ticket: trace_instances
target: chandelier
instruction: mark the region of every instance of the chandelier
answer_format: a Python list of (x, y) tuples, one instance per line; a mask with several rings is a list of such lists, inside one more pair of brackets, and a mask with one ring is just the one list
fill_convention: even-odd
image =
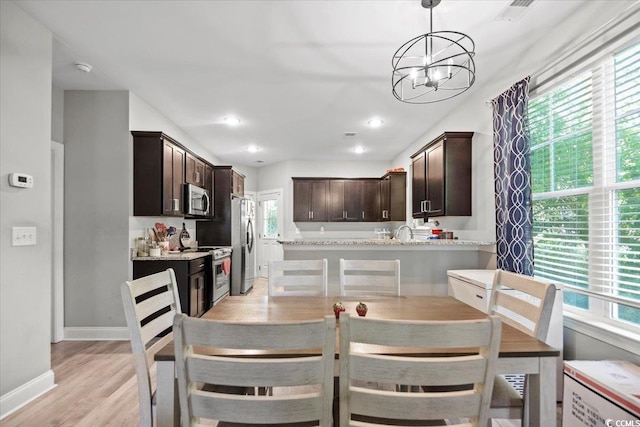
[(392, 59), (393, 70), (392, 77), (392, 92), (397, 99), (403, 102), (415, 104), (428, 104), (452, 98), (468, 90), (473, 84), (475, 80), (475, 69), (474, 56), (475, 44), (470, 37), (462, 33), (454, 31), (433, 31), (433, 8), (439, 4), (441, 0), (422, 0), (422, 6), (430, 10), (430, 24), (429, 33), (418, 36), (404, 43), (395, 53)]

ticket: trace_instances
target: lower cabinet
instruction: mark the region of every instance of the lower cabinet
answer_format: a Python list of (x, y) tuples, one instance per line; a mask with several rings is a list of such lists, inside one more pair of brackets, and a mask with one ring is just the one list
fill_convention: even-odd
[(212, 283), (211, 260), (211, 256), (207, 255), (191, 260), (133, 260), (133, 278), (137, 279), (152, 274), (163, 271), (169, 268), (173, 268), (175, 273), (182, 312), (190, 316), (199, 317), (207, 311), (211, 305), (213, 288), (207, 284)]

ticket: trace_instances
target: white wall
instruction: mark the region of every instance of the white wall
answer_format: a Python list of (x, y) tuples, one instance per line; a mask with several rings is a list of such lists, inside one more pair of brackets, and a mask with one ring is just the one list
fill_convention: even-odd
[[(25, 13), (12, 2), (2, 1), (0, 5), (0, 247), (0, 418), (53, 385), (53, 373), (50, 369), (51, 291), (51, 220), (50, 175), (52, 80), (52, 36), (49, 31)], [(33, 246), (14, 247), (10, 244), (13, 226), (37, 227), (37, 244)], [(21, 189), (8, 186), (8, 175), (12, 172), (23, 172), (33, 175), (34, 187), (30, 189)]]
[(130, 182), (130, 158), (132, 154), (129, 129), (129, 95), (127, 91), (65, 91), (64, 117), (65, 157), (65, 328), (85, 328), (126, 326), (120, 294), (120, 284), (128, 279), (129, 251), (128, 229)]

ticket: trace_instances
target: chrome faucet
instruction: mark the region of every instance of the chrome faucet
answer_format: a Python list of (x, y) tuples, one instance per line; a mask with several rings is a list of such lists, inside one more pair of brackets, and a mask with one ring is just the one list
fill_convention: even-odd
[(410, 239), (412, 240), (414, 239), (414, 235), (413, 231), (411, 227), (405, 224), (404, 224), (399, 227), (398, 228), (395, 233), (395, 238), (398, 239), (399, 239), (400, 232), (405, 228), (408, 229), (408, 230), (410, 234)]

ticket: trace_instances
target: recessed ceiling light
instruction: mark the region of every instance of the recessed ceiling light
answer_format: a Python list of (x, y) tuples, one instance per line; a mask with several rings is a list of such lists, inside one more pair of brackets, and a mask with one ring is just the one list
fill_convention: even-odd
[(381, 126), (383, 123), (384, 122), (380, 119), (375, 118), (368, 121), (368, 124), (372, 127), (376, 128)]
[(234, 126), (235, 126), (241, 123), (240, 119), (239, 119), (235, 117), (226, 117), (225, 116), (224, 121), (227, 125)]
[(361, 146), (357, 146), (352, 150), (357, 154), (361, 154), (365, 152), (365, 148)]
[(260, 149), (259, 147), (254, 145), (250, 145), (247, 149), (248, 152), (254, 153), (260, 151)]

